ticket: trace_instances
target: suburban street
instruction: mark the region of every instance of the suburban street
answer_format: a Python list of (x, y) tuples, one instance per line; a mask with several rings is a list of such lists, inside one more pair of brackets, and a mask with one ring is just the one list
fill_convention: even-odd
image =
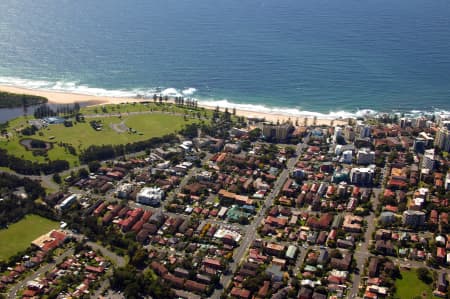
[(41, 267), (31, 274), (24, 278), (13, 286), (8, 293), (8, 298), (9, 298), (13, 299), (17, 297), (17, 292), (25, 288), (27, 282), (31, 281), (37, 278), (41, 275), (51, 270), (56, 265), (62, 262), (65, 258), (74, 254), (74, 250), (73, 249), (69, 249), (55, 259), (55, 261), (45, 265)]
[[(246, 252), (252, 243), (257, 237), (256, 230), (263, 220), (268, 208), (272, 206), (274, 200), (279, 193), (284, 183), (289, 176), (289, 173), (296, 164), (305, 146), (303, 143), (297, 145), (296, 151), (296, 155), (287, 161), (286, 168), (280, 174), (275, 182), (272, 190), (265, 200), (261, 209), (250, 224), (244, 228), (244, 236), (241, 243), (233, 255), (233, 261), (229, 265), (229, 275), (222, 275), (220, 281), (225, 290), (230, 283), (234, 273), (244, 257)], [(216, 289), (211, 298), (216, 299), (220, 298), (222, 291)]]
[[(349, 293), (350, 298), (355, 298), (358, 294), (359, 287), (361, 280), (361, 276), (364, 265), (366, 260), (370, 254), (369, 251), (369, 247), (372, 236), (375, 230), (375, 213), (371, 211), (369, 216), (365, 217), (365, 220), (367, 224), (367, 228), (364, 235), (364, 242), (362, 242), (360, 246), (357, 247), (354, 254), (354, 258), (356, 262), (356, 266), (359, 271), (357, 273), (353, 273), (353, 282), (352, 287)], [(373, 192), (371, 200), (374, 210), (378, 205), (378, 197), (382, 189), (372, 189)]]

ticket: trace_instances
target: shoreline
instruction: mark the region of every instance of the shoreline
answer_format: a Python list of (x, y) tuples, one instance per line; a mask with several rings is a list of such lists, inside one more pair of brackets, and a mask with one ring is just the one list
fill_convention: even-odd
[[(135, 102), (153, 101), (150, 99), (142, 99), (126, 97), (112, 97), (98, 96), (59, 91), (50, 91), (30, 89), (14, 86), (0, 85), (0, 91), (21, 94), (35, 95), (44, 97), (48, 99), (49, 103), (58, 104), (71, 104), (75, 102), (88, 102), (96, 105), (109, 104), (115, 104)], [(315, 117), (301, 115), (297, 116), (288, 114), (263, 112), (240, 109), (236, 108), (236, 115), (246, 117), (263, 118), (267, 121), (274, 122), (274, 123), (279, 122), (291, 121), (295, 124), (298, 119), (299, 126), (302, 126), (306, 121), (308, 125), (313, 124)], [(335, 125), (344, 125), (348, 123), (348, 118), (344, 119), (334, 118), (320, 118), (319, 116), (316, 120), (316, 125), (331, 125), (332, 123)], [(202, 104), (199, 102), (198, 106), (203, 108), (212, 110), (216, 108), (212, 106)], [(220, 107), (220, 110), (222, 111), (226, 108)], [(174, 103), (170, 99), (169, 102)]]

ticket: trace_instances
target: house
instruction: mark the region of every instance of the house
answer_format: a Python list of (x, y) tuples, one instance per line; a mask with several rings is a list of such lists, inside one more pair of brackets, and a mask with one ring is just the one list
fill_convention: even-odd
[(360, 233), (361, 231), (361, 227), (363, 219), (362, 217), (349, 214), (347, 214), (346, 216), (345, 214), (344, 222), (342, 226), (342, 228), (345, 230), (343, 231), (354, 233)]
[(65, 232), (57, 230), (53, 230), (48, 233), (44, 235), (39, 237), (33, 241), (32, 240), (32, 245), (36, 246), (37, 247), (43, 251), (46, 252), (50, 251), (58, 247), (67, 239), (67, 235)]
[(379, 261), (377, 257), (372, 257), (370, 260), (368, 268), (368, 273), (369, 277), (377, 277), (378, 275), (378, 271)]
[(235, 287), (233, 287), (231, 291), (230, 295), (237, 298), (246, 299), (250, 298), (251, 292), (249, 290), (241, 288)]
[(167, 273), (163, 275), (162, 274), (162, 278), (172, 286), (175, 288), (182, 289), (184, 288), (185, 279), (172, 275), (174, 274)]
[(174, 274), (177, 276), (185, 278), (189, 278), (189, 271), (185, 269), (180, 267), (176, 267), (174, 270)]
[(331, 267), (335, 268), (335, 269), (343, 271), (347, 271), (350, 267), (352, 259), (352, 258), (351, 254), (347, 254), (340, 258), (332, 258), (330, 261), (330, 263)]
[(386, 255), (394, 255), (394, 247), (391, 241), (392, 240), (377, 240), (375, 245), (375, 249), (379, 252)]
[(313, 290), (310, 289), (305, 287), (302, 287), (299, 292), (297, 298), (300, 299), (312, 299), (313, 294)]
[(203, 261), (203, 265), (206, 267), (212, 268), (218, 270), (223, 270), (223, 266), (220, 261), (220, 260), (212, 258), (205, 258)]
[(444, 272), (442, 272), (438, 274), (437, 287), (438, 292), (447, 293), (448, 289), (448, 285), (449, 285), (448, 281), (446, 277), (446, 273)]
[(313, 299), (327, 299), (327, 295), (321, 293), (315, 292), (314, 291), (312, 298)]
[(355, 245), (353, 241), (351, 240), (338, 239), (336, 243), (337, 247), (341, 248), (350, 249), (354, 248)]
[(329, 228), (330, 225), (333, 219), (333, 215), (329, 213), (325, 213), (321, 215), (320, 218), (314, 217), (312, 216), (308, 218), (306, 225), (313, 229), (315, 229), (320, 230)]
[(283, 271), (280, 269), (283, 268), (279, 265), (276, 265), (272, 264), (266, 269), (266, 273), (271, 277), (272, 281), (277, 282), (282, 281), (283, 277)]
[(282, 256), (285, 250), (285, 246), (280, 244), (272, 243), (267, 243), (264, 248), (264, 250), (267, 254), (280, 257)]
[(186, 280), (184, 284), (184, 288), (189, 291), (191, 291), (201, 293), (205, 292), (207, 288), (207, 285), (191, 280)]
[(155, 261), (153, 261), (150, 266), (155, 273), (161, 276), (162, 276), (168, 273), (168, 271), (166, 267), (160, 263)]

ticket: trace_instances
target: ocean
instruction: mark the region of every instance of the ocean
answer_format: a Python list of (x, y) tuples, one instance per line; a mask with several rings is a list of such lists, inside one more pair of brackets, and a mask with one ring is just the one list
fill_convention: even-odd
[(206, 104), (270, 112), (281, 112), (296, 115), (349, 116), (368, 111), (425, 111), (450, 110), (450, 0), (189, 0), (38, 0), (1, 0), (0, 5), (0, 83), (30, 88), (75, 92), (95, 95), (120, 96), (151, 95), (156, 92), (172, 95), (181, 94), (195, 98)]

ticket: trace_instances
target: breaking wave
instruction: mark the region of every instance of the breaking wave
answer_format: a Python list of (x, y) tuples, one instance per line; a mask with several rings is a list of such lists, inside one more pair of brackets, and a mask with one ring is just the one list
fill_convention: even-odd
[[(248, 111), (250, 116), (252, 112), (258, 113), (259, 112), (278, 115), (285, 115), (293, 117), (316, 117), (320, 119), (336, 119), (355, 118), (367, 116), (375, 116), (381, 112), (369, 109), (358, 109), (354, 111), (337, 110), (335, 111), (331, 110), (327, 113), (316, 112), (303, 110), (299, 107), (283, 107), (269, 106), (262, 104), (237, 103), (224, 99), (220, 100), (203, 98), (196, 95), (197, 89), (193, 87), (187, 87), (179, 89), (171, 87), (167, 88), (162, 87), (146, 88), (120, 89), (108, 89), (93, 87), (73, 81), (59, 81), (31, 80), (14, 77), (4, 77), (0, 76), (0, 85), (4, 85), (24, 88), (34, 90), (40, 90), (71, 93), (96, 96), (122, 98), (151, 98), (155, 94), (171, 97), (177, 97), (181, 96), (190, 97), (195, 97), (202, 106), (226, 108)], [(450, 111), (437, 110), (427, 111), (414, 110), (412, 111), (405, 111), (406, 115), (416, 115), (450, 113)]]

